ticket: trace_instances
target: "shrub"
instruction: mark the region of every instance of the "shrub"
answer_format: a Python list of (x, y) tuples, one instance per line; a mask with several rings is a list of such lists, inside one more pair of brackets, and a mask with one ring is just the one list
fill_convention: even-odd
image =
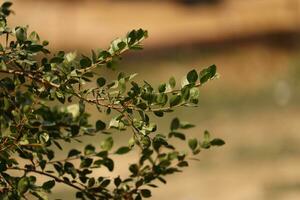
[[(171, 77), (168, 83), (161, 83), (157, 89), (147, 82), (139, 83), (134, 81), (135, 74), (128, 75), (122, 72), (118, 75), (116, 80), (108, 80), (104, 77), (99, 76), (98, 69), (105, 67), (115, 70), (115, 65), (123, 53), (129, 50), (138, 50), (142, 48), (141, 42), (148, 36), (147, 31), (140, 29), (130, 31), (125, 37), (113, 40), (107, 50), (93, 50), (90, 56), (83, 55), (79, 56), (74, 53), (67, 53), (60, 51), (53, 55), (47, 48), (49, 42), (40, 40), (39, 35), (34, 31), (30, 33), (28, 27), (18, 26), (10, 29), (7, 24), (7, 18), (11, 12), (11, 2), (4, 2), (0, 9), (0, 34), (4, 40), (4, 44), (0, 44), (0, 73), (6, 75), (1, 77), (0, 82), (0, 199), (47, 199), (47, 195), (58, 184), (63, 184), (72, 188), (76, 193), (76, 198), (83, 199), (139, 199), (151, 197), (151, 188), (157, 187), (158, 182), (166, 183), (165, 177), (170, 174), (181, 172), (184, 167), (188, 166), (188, 154), (176, 148), (172, 143), (176, 139), (187, 141), (191, 156), (197, 155), (203, 149), (223, 145), (224, 141), (220, 139), (211, 139), (209, 134), (206, 130), (201, 140), (194, 138), (188, 138), (181, 132), (194, 126), (181, 121), (176, 117), (172, 120), (168, 136), (157, 132), (157, 126), (152, 122), (154, 117), (163, 117), (179, 107), (193, 106), (197, 105), (199, 94), (198, 88), (216, 76), (216, 66), (212, 65), (199, 73), (195, 70), (188, 72), (185, 80), (181, 85), (177, 85), (175, 79)], [(128, 177), (112, 176), (108, 174), (114, 170), (115, 163), (111, 156), (116, 155), (124, 155), (131, 151), (138, 151), (138, 161), (129, 165)], [(90, 114), (85, 110), (86, 104), (92, 104), (100, 113), (106, 113), (111, 119), (108, 123), (101, 119), (92, 124), (89, 119)], [(116, 130), (125, 132), (132, 135), (131, 139), (122, 146), (114, 148), (113, 134)], [(104, 134), (104, 139), (96, 146), (89, 144), (84, 145), (82, 150), (76, 147), (83, 137), (94, 137), (100, 134)], [(56, 148), (63, 150), (65, 142), (73, 144), (73, 148), (62, 158), (58, 158)], [(101, 168), (106, 168), (108, 173), (100, 175), (94, 172)]]

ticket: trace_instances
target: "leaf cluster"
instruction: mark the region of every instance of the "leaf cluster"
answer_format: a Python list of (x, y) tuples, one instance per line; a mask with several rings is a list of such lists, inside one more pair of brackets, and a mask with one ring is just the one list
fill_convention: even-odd
[[(41, 39), (37, 33), (24, 26), (8, 27), (7, 18), (11, 12), (11, 2), (4, 2), (0, 8), (0, 37), (3, 37), (5, 42), (0, 44), (0, 71), (1, 75), (0, 82), (0, 199), (37, 199), (44, 200), (48, 199), (48, 195), (57, 184), (63, 184), (74, 189), (76, 198), (81, 199), (93, 199), (137, 200), (151, 197), (152, 188), (157, 188), (159, 182), (166, 183), (166, 176), (179, 172), (189, 165), (189, 159), (197, 154), (203, 149), (223, 145), (224, 141), (220, 139), (211, 139), (209, 134), (206, 130), (201, 140), (194, 138), (187, 138), (183, 131), (195, 126), (175, 117), (171, 122), (169, 133), (164, 135), (152, 118), (165, 116), (178, 107), (190, 107), (197, 106), (200, 92), (198, 88), (216, 76), (216, 66), (212, 65), (200, 71), (192, 70), (184, 76), (182, 83), (178, 84), (173, 76), (156, 88), (146, 81), (140, 83), (133, 80), (137, 74), (118, 73), (114, 81), (99, 75), (99, 70), (109, 69), (114, 70), (123, 53), (130, 50), (140, 50), (144, 39), (148, 37), (147, 31), (140, 29), (130, 31), (125, 37), (114, 39), (106, 50), (97, 49), (91, 51), (91, 55), (78, 55), (73, 52), (66, 53), (62, 51), (52, 54), (48, 48), (49, 42)], [(138, 161), (129, 164), (127, 177), (111, 176), (116, 164), (113, 156), (123, 156), (132, 152), (138, 152)], [(58, 159), (56, 149), (63, 151), (65, 142), (72, 143), (82, 142), (82, 138), (95, 136), (101, 134), (105, 137), (96, 145), (84, 144), (82, 148), (71, 149), (62, 159)], [(110, 117), (109, 122), (99, 118), (94, 124), (89, 119), (90, 115), (84, 107), (88, 104), (93, 105), (98, 112), (104, 113)], [(121, 146), (115, 148), (114, 141), (114, 132), (124, 131), (131, 135), (130, 140)], [(177, 139), (187, 143), (186, 147), (190, 149), (190, 154), (173, 146)], [(107, 173), (103, 174), (95, 173), (100, 168), (105, 168)], [(44, 176), (47, 180), (42, 184), (37, 180), (40, 176)]]

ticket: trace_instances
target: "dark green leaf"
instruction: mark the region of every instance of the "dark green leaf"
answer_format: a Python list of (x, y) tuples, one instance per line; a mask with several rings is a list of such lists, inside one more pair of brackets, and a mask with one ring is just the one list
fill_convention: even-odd
[(90, 178), (88, 181), (88, 187), (91, 187), (95, 185), (95, 178)]
[(44, 183), (43, 183), (42, 187), (43, 189), (48, 191), (52, 189), (55, 185), (55, 181), (53, 180), (49, 180), (51, 181), (48, 181)]
[(180, 126), (180, 122), (178, 118), (174, 118), (171, 123), (170, 129), (173, 130), (175, 130), (179, 128)]
[(114, 163), (112, 159), (108, 158), (107, 157), (104, 161), (103, 165), (106, 166), (109, 171), (113, 171), (114, 167)]
[(111, 137), (106, 138), (104, 141), (102, 141), (100, 145), (103, 150), (108, 151), (112, 148), (113, 144), (113, 138)]
[(106, 127), (106, 125), (103, 121), (99, 120), (96, 122), (96, 131), (100, 131), (105, 129)]
[(121, 183), (122, 181), (120, 177), (118, 175), (118, 177), (114, 179), (114, 183), (117, 188)]
[(23, 42), (27, 39), (27, 35), (26, 30), (25, 28), (20, 27), (16, 29), (16, 37), (18, 41)]
[(32, 52), (38, 52), (42, 50), (43, 48), (43, 46), (41, 45), (32, 45), (28, 47), (28, 50)]
[(93, 162), (93, 159), (91, 158), (82, 158), (80, 165), (80, 168), (83, 168), (90, 167)]
[(104, 180), (100, 185), (102, 187), (106, 187), (110, 184), (110, 180), (108, 179)]
[(189, 139), (188, 144), (191, 150), (193, 151), (197, 148), (198, 144), (198, 140), (195, 138), (191, 139)]
[(141, 103), (137, 105), (137, 107), (143, 110), (146, 110), (147, 109), (147, 105), (145, 103)]
[(102, 77), (101, 77), (97, 79), (97, 83), (99, 87), (103, 87), (106, 83), (106, 80)]
[(86, 68), (91, 66), (92, 64), (92, 63), (91, 59), (85, 56), (80, 60), (80, 63), (81, 67)]
[(185, 140), (186, 138), (184, 134), (179, 132), (171, 132), (169, 135), (172, 137), (173, 136), (182, 140)]
[(160, 85), (159, 85), (158, 89), (160, 93), (161, 93), (165, 92), (166, 88), (166, 84), (164, 83)]
[(217, 67), (216, 69), (216, 65), (213, 65), (203, 70), (199, 73), (200, 83), (203, 84), (209, 80), (210, 79), (214, 77), (216, 73)]
[(131, 164), (129, 168), (130, 171), (134, 176), (138, 174), (139, 169), (137, 164)]
[(125, 42), (122, 41), (117, 44), (117, 45), (119, 49), (120, 52), (122, 50), (127, 46)]
[(187, 79), (189, 82), (190, 83), (195, 83), (198, 79), (198, 74), (196, 70), (194, 70), (190, 71), (187, 75)]
[(29, 187), (29, 182), (27, 177), (22, 177), (18, 182), (17, 188), (19, 193), (22, 194), (26, 193), (28, 191)]
[(115, 153), (115, 154), (119, 154), (120, 155), (128, 153), (131, 149), (128, 147), (120, 147)]
[(0, 172), (6, 171), (7, 169), (7, 167), (5, 163), (0, 162)]
[(177, 166), (180, 167), (188, 167), (188, 162), (186, 161), (182, 161), (178, 163)]
[(73, 149), (69, 151), (68, 157), (70, 157), (80, 155), (81, 152), (75, 149)]
[(177, 105), (181, 103), (181, 96), (179, 95), (175, 95), (177, 96), (173, 96), (171, 97), (169, 103), (170, 101), (170, 107), (176, 106)]
[(195, 125), (185, 122), (181, 122), (180, 124), (180, 128), (183, 129), (187, 129), (195, 127)]
[(61, 103), (65, 103), (65, 97), (63, 92), (57, 90), (55, 93), (55, 94), (57, 98)]
[(143, 148), (147, 148), (151, 145), (151, 141), (149, 137), (148, 136), (144, 136), (141, 140), (142, 141), (140, 141), (143, 147)]
[(61, 63), (65, 60), (64, 59), (63, 57), (53, 57), (50, 61), (50, 63), (60, 64)]
[(225, 144), (224, 140), (217, 138), (213, 139), (210, 143), (212, 144), (210, 145), (217, 146), (221, 146)]
[(154, 111), (154, 114), (159, 117), (163, 117), (164, 113), (161, 111)]
[(151, 196), (151, 191), (147, 189), (142, 189), (141, 191), (141, 195), (146, 198), (152, 197)]
[(89, 155), (95, 153), (95, 147), (94, 146), (89, 144), (88, 146), (87, 144), (84, 150), (84, 154), (86, 155)]
[(171, 88), (174, 88), (176, 85), (176, 81), (174, 77), (171, 77), (169, 80), (169, 84)]

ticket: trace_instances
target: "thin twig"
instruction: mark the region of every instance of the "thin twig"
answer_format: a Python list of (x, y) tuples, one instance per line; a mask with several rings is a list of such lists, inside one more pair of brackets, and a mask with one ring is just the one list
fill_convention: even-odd
[(70, 182), (66, 182), (62, 179), (60, 179), (60, 178), (48, 173), (41, 171), (40, 171), (33, 169), (29, 169), (14, 167), (10, 167), (12, 168), (8, 168), (8, 170), (17, 170), (26, 172), (30, 172), (42, 175), (47, 176), (54, 179), (56, 182), (63, 183), (80, 191), (86, 190), (85, 189), (78, 186)]
[(21, 71), (19, 70), (13, 70), (10, 69), (6, 70), (0, 70), (0, 73), (5, 73), (9, 74), (22, 75), (27, 77), (32, 80), (34, 80), (43, 84), (46, 86), (51, 86), (55, 88), (59, 88), (60, 86), (60, 85), (53, 83), (42, 78), (36, 77), (32, 74), (32, 72)]

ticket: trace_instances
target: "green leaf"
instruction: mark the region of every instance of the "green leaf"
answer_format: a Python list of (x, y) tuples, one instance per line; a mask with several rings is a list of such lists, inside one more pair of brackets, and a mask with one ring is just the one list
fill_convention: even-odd
[(210, 139), (210, 135), (209, 131), (205, 130), (204, 133), (204, 141), (209, 141)]
[(203, 84), (209, 80), (209, 79), (213, 78), (216, 74), (217, 69), (216, 65), (213, 65), (201, 71), (199, 74), (200, 83)]
[(156, 102), (162, 105), (165, 105), (168, 101), (168, 96), (165, 94), (162, 93), (158, 95), (156, 100), (158, 101)]
[(174, 88), (176, 85), (176, 81), (174, 77), (171, 77), (169, 80), (169, 84), (171, 88)]
[(101, 120), (97, 120), (96, 125), (96, 131), (100, 131), (105, 129), (106, 128), (106, 124), (102, 121)]
[(122, 182), (121, 178), (119, 176), (115, 178), (114, 181), (115, 186), (118, 187)]
[(190, 83), (195, 83), (198, 79), (198, 74), (196, 70), (194, 70), (190, 71), (187, 75), (187, 79), (189, 82)]
[(142, 145), (142, 146), (144, 149), (148, 148), (151, 144), (151, 139), (147, 136), (143, 136), (145, 137), (142, 137), (141, 141), (140, 141)]
[(103, 87), (106, 83), (106, 80), (102, 77), (101, 77), (97, 79), (97, 83), (99, 87)]
[(43, 189), (48, 191), (52, 189), (55, 185), (55, 181), (53, 180), (49, 180), (51, 181), (48, 181), (44, 183), (43, 183), (42, 187)]
[(90, 167), (93, 162), (93, 159), (91, 158), (89, 158), (85, 157), (87, 158), (82, 158), (80, 165), (80, 168), (85, 168)]
[(104, 161), (103, 165), (106, 166), (109, 171), (113, 171), (114, 167), (114, 163), (112, 159), (106, 158)]
[(64, 104), (65, 102), (65, 97), (63, 93), (63, 92), (57, 90), (55, 93), (56, 96), (59, 101)]
[(113, 148), (113, 138), (111, 137), (106, 138), (104, 141), (101, 142), (100, 146), (104, 151), (108, 151), (111, 150), (112, 146)]
[(88, 187), (91, 187), (95, 185), (95, 178), (90, 178), (88, 181)]
[(104, 180), (100, 185), (102, 187), (106, 187), (110, 184), (110, 180), (108, 179)]
[(119, 154), (120, 155), (128, 153), (131, 149), (129, 147), (123, 146), (125, 147), (120, 147), (115, 153), (115, 154)]
[(163, 117), (164, 115), (165, 114), (161, 111), (154, 111), (154, 114), (159, 117)]
[(131, 164), (129, 168), (130, 172), (135, 176), (138, 174), (139, 168), (137, 164)]
[(121, 94), (125, 92), (126, 90), (126, 82), (125, 78), (121, 78), (118, 82), (118, 84), (119, 90)]
[(85, 56), (83, 56), (83, 57), (80, 61), (80, 63), (81, 67), (86, 68), (91, 66), (92, 64), (92, 63), (91, 59)]
[(187, 122), (180, 122), (180, 128), (183, 129), (189, 129), (194, 127), (196, 126)]
[(27, 192), (29, 188), (29, 182), (27, 177), (22, 177), (18, 182), (17, 188), (19, 193), (23, 195), (23, 194)]
[(170, 129), (173, 131), (174, 130), (178, 129), (180, 126), (180, 122), (178, 118), (174, 118), (171, 123)]
[(123, 50), (127, 45), (126, 44), (124, 41), (122, 41), (117, 44), (117, 45), (119, 49), (119, 51)]
[(141, 195), (145, 198), (147, 198), (151, 197), (151, 191), (147, 189), (142, 189), (141, 191)]
[(50, 42), (46, 40), (45, 39), (42, 43), (43, 46), (47, 46), (49, 43)]
[(188, 167), (188, 162), (186, 161), (182, 161), (178, 163), (177, 166), (180, 167)]
[(177, 132), (170, 132), (169, 137), (172, 137), (173, 136), (179, 139), (184, 140), (186, 139), (185, 135), (183, 133)]
[(175, 95), (177, 96), (172, 96), (169, 101), (170, 105), (170, 107), (176, 106), (177, 105), (181, 103), (181, 96), (179, 95)]
[(7, 167), (5, 163), (0, 162), (0, 172), (6, 171), (7, 169)]
[(206, 130), (205, 129), (204, 136), (204, 140), (201, 145), (202, 148), (206, 149), (210, 148), (211, 145), (210, 140), (210, 133)]
[(81, 152), (80, 151), (76, 149), (73, 149), (69, 151), (68, 158), (74, 156), (80, 155)]
[(7, 1), (5, 2), (1, 5), (2, 8), (7, 9), (11, 6), (12, 6), (12, 2)]
[(160, 93), (161, 93), (165, 92), (166, 88), (166, 84), (164, 83), (160, 85), (159, 85), (158, 89)]
[(213, 146), (221, 146), (225, 144), (224, 140), (218, 138), (216, 138), (214, 139), (209, 143)]
[(143, 110), (146, 110), (147, 109), (147, 105), (144, 103), (140, 103), (136, 106), (139, 108)]
[(89, 144), (89, 145), (86, 146), (84, 150), (84, 154), (87, 155), (89, 155), (95, 153), (95, 147), (94, 146)]
[(39, 135), (39, 139), (42, 143), (46, 143), (49, 139), (49, 135), (45, 132), (44, 132)]
[(191, 139), (189, 139), (188, 144), (191, 150), (193, 151), (197, 148), (198, 144), (198, 140), (195, 138)]
[(43, 48), (43, 46), (41, 45), (32, 45), (28, 47), (27, 50), (33, 52), (38, 52), (42, 50)]
[(130, 46), (134, 44), (135, 43), (137, 39), (136, 34), (136, 30), (132, 30), (132, 31), (128, 33), (127, 37), (128, 39), (128, 43)]
[(190, 91), (190, 100), (192, 103), (196, 103), (197, 105), (198, 101), (199, 98), (200, 94), (200, 93), (198, 89), (199, 88), (193, 87), (195, 88), (191, 88)]
[(59, 64), (63, 62), (64, 60), (64, 58), (62, 57), (53, 57), (50, 61), (50, 63)]
[(26, 41), (27, 37), (27, 33), (25, 28), (21, 27), (18, 27), (16, 30), (16, 36), (17, 40), (22, 42)]

